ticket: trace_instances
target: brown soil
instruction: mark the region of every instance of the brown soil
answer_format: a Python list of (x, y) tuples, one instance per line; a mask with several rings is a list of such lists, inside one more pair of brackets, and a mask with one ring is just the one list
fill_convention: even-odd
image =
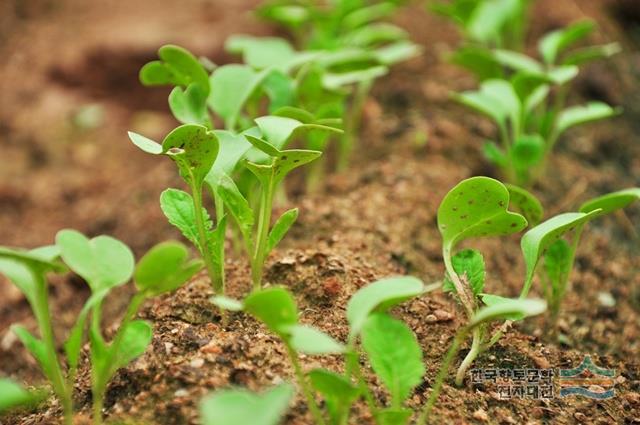
[[(0, 4), (0, 92), (0, 134), (4, 155), (0, 171), (0, 240), (3, 245), (31, 247), (51, 243), (57, 230), (70, 226), (92, 235), (107, 233), (126, 241), (139, 255), (157, 241), (179, 237), (162, 216), (157, 199), (163, 188), (182, 185), (172, 164), (139, 153), (125, 138), (128, 128), (159, 138), (175, 124), (166, 108), (166, 90), (145, 90), (138, 85), (136, 72), (165, 41), (181, 44), (222, 64), (230, 59), (221, 51), (224, 38), (234, 32), (263, 34), (271, 31), (246, 13), (256, 1), (164, 2), (106, 2), (9, 0)], [(492, 134), (491, 124), (450, 103), (447, 92), (474, 86), (471, 77), (441, 59), (457, 42), (453, 29), (415, 4), (397, 18), (426, 49), (422, 57), (400, 66), (378, 84), (365, 109), (365, 121), (360, 143), (364, 148), (347, 173), (329, 176), (324, 194), (300, 197), (293, 186), (291, 203), (301, 207), (299, 222), (268, 262), (266, 281), (287, 286), (296, 294), (303, 320), (342, 340), (346, 335), (345, 305), (352, 292), (378, 278), (394, 274), (413, 274), (428, 283), (442, 278), (443, 268), (435, 216), (438, 204), (448, 189), (465, 177), (495, 173), (480, 156), (481, 141)], [(640, 209), (636, 206), (621, 214), (593, 223), (585, 233), (560, 322), (567, 339), (563, 345), (548, 339), (543, 319), (529, 320), (511, 331), (496, 347), (479, 358), (476, 367), (574, 367), (588, 354), (598, 365), (617, 370), (616, 397), (602, 401), (571, 397), (547, 401), (499, 400), (493, 389), (481, 387), (456, 388), (448, 381), (436, 407), (434, 423), (640, 423), (640, 259), (637, 255)], [(118, 372), (108, 391), (106, 411), (110, 423), (196, 424), (197, 400), (210, 390), (238, 384), (256, 391), (293, 376), (281, 343), (251, 318), (235, 313), (226, 327), (208, 301), (212, 290), (203, 274), (173, 295), (149, 302), (140, 315), (154, 324), (154, 341), (143, 357)], [(626, 50), (614, 60), (590, 66), (579, 79), (575, 99), (601, 99), (626, 107), (623, 117), (574, 131), (560, 143), (547, 179), (534, 188), (551, 214), (575, 208), (581, 201), (606, 192), (640, 184), (640, 146), (636, 142), (640, 114), (637, 46), (638, 8), (633, 1), (597, 0), (565, 1), (538, 0), (534, 13), (532, 40), (545, 31), (588, 15), (602, 28), (592, 41), (620, 40)], [(427, 372), (409, 404), (419, 407), (427, 397), (445, 351), (462, 319), (461, 310), (449, 296), (439, 293), (408, 302), (394, 311), (414, 329), (424, 350)], [(0, 278), (0, 372), (33, 385), (43, 381), (34, 362), (8, 329), (13, 322), (35, 328), (27, 303), (11, 284)], [(486, 254), (489, 290), (509, 297), (517, 294), (524, 272), (517, 238), (473, 242)], [(65, 335), (89, 290), (78, 277), (53, 278), (51, 288), (58, 335)], [(2, 419), (2, 423), (30, 424), (58, 423), (61, 409), (53, 399), (34, 410)], [(248, 265), (229, 251), (228, 284), (232, 296), (242, 296), (249, 288)], [(85, 363), (77, 387), (78, 423), (88, 423), (91, 397)], [(107, 313), (109, 332), (116, 327), (129, 292), (123, 289), (112, 295)], [(80, 128), (73, 119), (88, 105), (98, 105), (103, 117), (95, 128)], [(302, 398), (297, 397), (285, 423), (312, 423)], [(325, 366), (340, 371), (338, 357), (305, 357), (303, 367)], [(357, 405), (351, 418), (354, 424), (372, 423), (365, 407)], [(599, 292), (609, 292), (617, 303), (607, 308), (598, 301)], [(374, 381), (376, 398), (385, 401), (384, 389)], [(415, 143), (420, 132), (429, 135), (425, 147)]]

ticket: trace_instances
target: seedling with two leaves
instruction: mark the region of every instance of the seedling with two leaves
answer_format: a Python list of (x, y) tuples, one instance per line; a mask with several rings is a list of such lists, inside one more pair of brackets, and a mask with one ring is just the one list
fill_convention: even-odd
[[(347, 424), (352, 404), (361, 398), (365, 399), (378, 424), (406, 424), (414, 411), (403, 406), (414, 387), (420, 383), (425, 369), (423, 364), (422, 351), (412, 331), (402, 322), (388, 314), (389, 309), (405, 301), (437, 288), (439, 284), (427, 286), (417, 279), (409, 277), (394, 277), (380, 280), (365, 287), (354, 294), (347, 307), (347, 319), (350, 329), (347, 345), (343, 344), (314, 328), (299, 324), (297, 310), (294, 299), (288, 291), (280, 287), (274, 287), (254, 292), (241, 302), (218, 296), (212, 300), (218, 306), (232, 310), (242, 310), (254, 316), (281, 338), (287, 348), (298, 382), (317, 424)], [(344, 375), (323, 369), (314, 369), (305, 374), (298, 361), (299, 352), (309, 355), (339, 354), (344, 356), (346, 365)], [(390, 405), (380, 408), (364, 378), (359, 361), (360, 353), (358, 346), (359, 340), (375, 373), (388, 389), (390, 396)], [(323, 414), (313, 394), (313, 389), (325, 399), (326, 412)], [(241, 425), (250, 424), (237, 419), (234, 423)], [(223, 413), (221, 404), (218, 415)], [(214, 425), (222, 422), (210, 422)]]
[(521, 297), (526, 296), (532, 285), (537, 264), (543, 260), (543, 266), (538, 274), (543, 285), (543, 292), (549, 306), (551, 321), (554, 331), (563, 300), (567, 290), (570, 276), (575, 260), (576, 253), (582, 234), (587, 223), (595, 219), (615, 212), (628, 206), (640, 198), (640, 188), (630, 188), (601, 196), (588, 201), (581, 205), (578, 212), (560, 214), (531, 229), (523, 237), (521, 243), (525, 259), (527, 274)]
[[(532, 195), (522, 189), (514, 187), (508, 188), (498, 181), (487, 177), (474, 177), (463, 181), (456, 186), (445, 196), (438, 210), (438, 227), (443, 239), (442, 251), (446, 272), (444, 290), (455, 294), (464, 308), (469, 324), (460, 338), (471, 333), (473, 340), (470, 350), (458, 369), (456, 376), (456, 384), (461, 386), (466, 372), (478, 355), (492, 346), (503, 335), (499, 330), (492, 337), (489, 332), (488, 322), (482, 321), (472, 324), (484, 305), (488, 308), (513, 305), (514, 300), (484, 292), (485, 276), (485, 266), (482, 254), (478, 250), (467, 249), (456, 252), (456, 247), (462, 242), (469, 239), (484, 237), (505, 236), (519, 232), (527, 227), (529, 221), (522, 215), (508, 210), (510, 206), (514, 206), (532, 220), (539, 220), (542, 216), (541, 207)], [(502, 315), (501, 320), (524, 318), (515, 316)], [(527, 295), (524, 291), (521, 298)]]
[(492, 119), (497, 126), (499, 143), (487, 142), (483, 147), (486, 158), (501, 169), (507, 179), (521, 185), (528, 185), (535, 181), (544, 170), (547, 159), (560, 136), (572, 127), (618, 115), (621, 111), (602, 102), (591, 102), (585, 105), (573, 106), (565, 108), (566, 98), (570, 88), (570, 83), (579, 73), (578, 66), (589, 61), (608, 57), (620, 50), (616, 43), (608, 45), (587, 47), (564, 54), (566, 50), (593, 30), (594, 26), (591, 22), (579, 22), (567, 28), (549, 33), (539, 42), (539, 51), (544, 64), (526, 55), (512, 51), (496, 49), (492, 50), (475, 47), (462, 48), (453, 57), (454, 62), (474, 72), (481, 82), (479, 89), (455, 94), (454, 99)]
[[(56, 395), (62, 403), (65, 423), (70, 425), (73, 420), (73, 390), (87, 323), (90, 322), (89, 331), (92, 393), (93, 397), (94, 423), (101, 423), (104, 396), (108, 383), (118, 369), (125, 366), (144, 352), (151, 340), (152, 330), (148, 323), (134, 318), (141, 304), (148, 298), (175, 290), (197, 272), (203, 265), (198, 261), (188, 261), (186, 248), (180, 244), (171, 242), (160, 244), (151, 249), (140, 261), (134, 271), (134, 258), (129, 248), (121, 242), (108, 236), (99, 236), (90, 240), (78, 232), (64, 229), (56, 235), (56, 245), (44, 247), (29, 251), (0, 248), (0, 272), (6, 275), (23, 293), (29, 302), (38, 323), (40, 338), (33, 335), (22, 326), (14, 325), (13, 331), (36, 359)], [(57, 353), (49, 306), (46, 273), (66, 271), (64, 264), (87, 281), (92, 293), (80, 313), (64, 345), (66, 370)], [(111, 290), (128, 282), (133, 275), (138, 290), (132, 299), (125, 315), (110, 344), (106, 342), (101, 332), (101, 319), (102, 303)]]
[(429, 3), (430, 10), (448, 19), (458, 26), (461, 32), (468, 43), (489, 47), (508, 48), (520, 50), (523, 46), (527, 24), (527, 13), (532, 0), (455, 0), (445, 1), (440, 0)]

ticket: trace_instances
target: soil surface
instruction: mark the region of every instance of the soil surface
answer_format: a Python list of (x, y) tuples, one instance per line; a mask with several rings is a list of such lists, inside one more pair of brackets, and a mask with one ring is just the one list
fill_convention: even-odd
[[(158, 241), (181, 238), (163, 216), (158, 203), (159, 192), (168, 187), (183, 187), (173, 164), (141, 153), (126, 138), (127, 129), (160, 138), (175, 125), (166, 105), (167, 89), (149, 90), (138, 84), (137, 71), (163, 43), (180, 44), (221, 64), (235, 60), (223, 52), (223, 41), (232, 33), (270, 34), (275, 32), (248, 13), (257, 1), (190, 0), (181, 2), (155, 1), (6, 0), (0, 4), (0, 134), (3, 156), (0, 166), (0, 244), (33, 247), (51, 243), (58, 229), (75, 228), (90, 235), (109, 234), (124, 240), (139, 255)], [(289, 203), (300, 207), (299, 221), (267, 262), (265, 281), (288, 286), (295, 293), (303, 320), (344, 341), (347, 334), (345, 307), (351, 294), (374, 279), (396, 274), (413, 274), (428, 283), (443, 278), (441, 242), (436, 225), (436, 209), (445, 193), (462, 179), (475, 175), (499, 176), (482, 158), (480, 146), (495, 131), (490, 123), (450, 102), (448, 92), (474, 87), (472, 78), (443, 59), (459, 43), (453, 27), (428, 13), (419, 1), (400, 13), (397, 19), (425, 49), (421, 57), (400, 65), (378, 83), (366, 105), (359, 152), (346, 173), (329, 175), (323, 193), (304, 196), (295, 177), (289, 188)], [(573, 368), (588, 354), (598, 366), (616, 370), (616, 396), (604, 401), (570, 396), (543, 401), (523, 399), (501, 400), (494, 387), (467, 384), (458, 389), (448, 380), (434, 411), (434, 423), (553, 423), (640, 424), (640, 260), (638, 256), (640, 209), (637, 205), (622, 213), (591, 223), (583, 238), (560, 320), (562, 343), (550, 337), (543, 318), (528, 320), (512, 329), (496, 346), (477, 360), (476, 368)], [(211, 390), (238, 384), (256, 391), (293, 377), (283, 345), (261, 325), (242, 314), (233, 314), (225, 327), (208, 299), (213, 292), (204, 273), (173, 294), (148, 302), (139, 315), (153, 324), (155, 338), (145, 354), (118, 373), (108, 388), (105, 413), (110, 424), (197, 424), (197, 401)], [(570, 131), (559, 144), (545, 179), (532, 189), (543, 201), (547, 216), (574, 209), (589, 197), (640, 184), (640, 88), (639, 73), (640, 7), (632, 0), (535, 1), (529, 45), (533, 51), (539, 34), (588, 16), (600, 24), (591, 42), (620, 41), (625, 51), (612, 60), (591, 65), (580, 75), (572, 101), (603, 100), (626, 108), (620, 118)], [(410, 406), (421, 406), (428, 396), (443, 356), (464, 316), (451, 296), (438, 292), (402, 305), (393, 311), (415, 331), (424, 350), (427, 373), (411, 398)], [(33, 386), (44, 381), (35, 363), (8, 328), (17, 322), (34, 331), (35, 322), (21, 293), (0, 276), (0, 373)], [(507, 296), (517, 296), (524, 274), (518, 237), (475, 241), (469, 245), (483, 251), (487, 264), (487, 291)], [(62, 340), (90, 291), (76, 276), (55, 276), (50, 281), (57, 335)], [(3, 424), (44, 424), (60, 422), (60, 405), (52, 399), (32, 410), (0, 419)], [(251, 287), (246, 259), (228, 250), (227, 276), (230, 295), (240, 297)], [(77, 423), (90, 423), (91, 396), (85, 359), (76, 388)], [(116, 328), (132, 288), (123, 288), (112, 295), (105, 313), (107, 334)], [(287, 424), (313, 423), (302, 397), (298, 395), (285, 419)], [(302, 357), (303, 368), (322, 366), (339, 371), (344, 366), (338, 357)], [(373, 423), (364, 405), (355, 405), (351, 424)], [(379, 401), (388, 399), (383, 387), (368, 373)]]

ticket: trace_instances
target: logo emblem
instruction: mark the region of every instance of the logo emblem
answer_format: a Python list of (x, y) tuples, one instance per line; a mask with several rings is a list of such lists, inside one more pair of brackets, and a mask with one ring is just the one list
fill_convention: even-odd
[(615, 370), (607, 369), (596, 366), (592, 361), (590, 356), (586, 356), (578, 367), (571, 369), (559, 369), (559, 376), (558, 382), (560, 386), (559, 396), (564, 397), (574, 395), (579, 395), (594, 399), (607, 399), (615, 396), (614, 383)]

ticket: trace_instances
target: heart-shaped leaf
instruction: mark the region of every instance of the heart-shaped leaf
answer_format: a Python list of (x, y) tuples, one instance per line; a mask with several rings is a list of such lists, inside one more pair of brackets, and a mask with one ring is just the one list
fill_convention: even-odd
[(525, 228), (527, 224), (526, 219), (519, 214), (508, 211), (509, 201), (509, 193), (506, 187), (500, 182), (494, 179), (486, 177), (474, 177), (462, 181), (445, 196), (438, 210), (438, 227), (443, 238), (443, 245), (446, 251), (451, 252), (457, 243), (469, 238), (506, 235), (518, 232)]
[(347, 305), (347, 317), (350, 327), (350, 338), (358, 335), (368, 316), (375, 311), (378, 312), (383, 312), (396, 305), (415, 297), (425, 293), (426, 289), (422, 281), (414, 277), (406, 276), (398, 276), (381, 279), (360, 289), (352, 296)]
[(60, 248), (61, 256), (67, 265), (76, 273), (86, 280), (94, 293), (104, 289), (109, 289), (124, 284), (131, 278), (134, 268), (134, 256), (130, 249), (123, 243), (116, 239), (106, 236), (99, 236), (90, 240), (80, 233), (74, 230), (62, 230), (56, 234), (56, 244)]
[(207, 109), (207, 100), (208, 92), (202, 89), (200, 85), (196, 84), (191, 84), (184, 90), (180, 87), (175, 87), (169, 95), (169, 105), (173, 114), (178, 121), (184, 124), (196, 124), (210, 126), (210, 121)]
[(139, 77), (141, 82), (146, 85), (177, 85), (186, 87), (192, 84), (197, 84), (205, 93), (205, 98), (209, 92), (209, 80), (207, 72), (195, 56), (185, 49), (181, 47), (173, 45), (166, 45), (159, 48), (158, 55), (161, 61), (153, 61), (146, 64), (140, 71)]
[(294, 394), (294, 387), (286, 382), (261, 394), (256, 394), (243, 389), (222, 390), (205, 397), (200, 404), (200, 414), (203, 425), (277, 425), (287, 409)]
[(163, 154), (167, 155), (177, 163), (181, 175), (188, 184), (193, 185), (200, 186), (212, 167), (216, 159), (219, 149), (219, 142), (214, 132), (210, 131), (205, 127), (201, 125), (191, 124), (186, 124), (176, 128), (165, 137), (162, 144)]

